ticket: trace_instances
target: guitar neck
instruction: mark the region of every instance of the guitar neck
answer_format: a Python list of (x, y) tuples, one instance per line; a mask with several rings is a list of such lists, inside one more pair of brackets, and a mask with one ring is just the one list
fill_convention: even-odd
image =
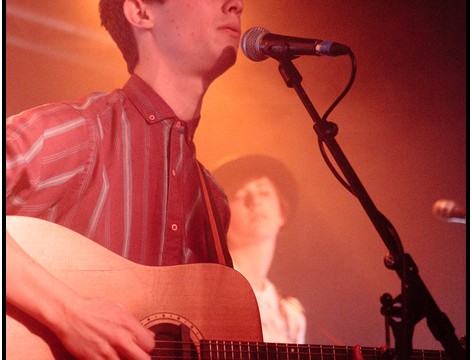
[[(287, 344), (256, 342), (226, 341), (222, 341), (202, 340), (200, 344), (201, 348), (201, 360), (214, 359), (258, 359), (263, 360), (276, 359), (287, 360), (291, 359), (298, 360), (350, 360), (354, 358), (353, 348), (349, 346), (306, 345), (304, 344)], [(422, 360), (449, 359), (446, 355), (445, 351), (435, 350), (413, 350), (410, 356), (410, 360)], [(385, 359), (385, 349), (379, 347), (375, 348), (361, 347), (362, 359), (367, 360)]]

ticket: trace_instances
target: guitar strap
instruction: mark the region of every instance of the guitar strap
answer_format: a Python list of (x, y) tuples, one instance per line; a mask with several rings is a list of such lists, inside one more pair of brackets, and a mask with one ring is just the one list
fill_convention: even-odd
[(226, 259), (222, 246), (221, 238), (220, 238), (217, 224), (212, 207), (210, 200), (209, 194), (203, 173), (202, 169), (202, 165), (197, 160), (197, 166), (202, 190), (205, 202), (205, 204), (209, 217), (210, 225), (214, 244), (219, 264), (231, 266), (233, 265)]

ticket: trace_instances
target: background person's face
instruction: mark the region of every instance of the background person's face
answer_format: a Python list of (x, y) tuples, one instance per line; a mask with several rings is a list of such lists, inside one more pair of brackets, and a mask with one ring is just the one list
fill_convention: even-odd
[(285, 221), (283, 216), (279, 197), (276, 189), (270, 179), (266, 177), (255, 179), (246, 183), (233, 194), (229, 194), (230, 207), (231, 211), (231, 220), (228, 233), (228, 245), (232, 248), (252, 244), (250, 243), (270, 240), (275, 238)]

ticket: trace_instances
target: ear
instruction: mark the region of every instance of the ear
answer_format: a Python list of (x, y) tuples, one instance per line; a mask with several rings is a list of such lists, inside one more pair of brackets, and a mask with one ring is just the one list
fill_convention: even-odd
[(141, 0), (124, 0), (123, 7), (123, 11), (125, 16), (130, 24), (135, 27), (143, 29), (151, 29), (154, 25), (154, 19), (153, 14), (148, 4)]

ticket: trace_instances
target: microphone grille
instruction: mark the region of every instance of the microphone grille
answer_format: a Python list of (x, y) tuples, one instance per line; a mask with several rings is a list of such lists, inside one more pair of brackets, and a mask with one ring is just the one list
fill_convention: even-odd
[(269, 32), (265, 28), (259, 27), (254, 27), (247, 30), (243, 35), (241, 39), (241, 48), (243, 52), (250, 60), (257, 61), (263, 61), (269, 57), (260, 50), (259, 46), (261, 39)]

